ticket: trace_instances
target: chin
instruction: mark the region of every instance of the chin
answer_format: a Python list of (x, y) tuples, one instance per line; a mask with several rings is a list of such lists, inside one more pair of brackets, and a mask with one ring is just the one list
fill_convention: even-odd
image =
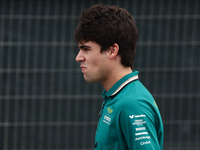
[(89, 83), (97, 83), (99, 81), (94, 79), (88, 78), (84, 76), (85, 81)]
[(85, 81), (92, 84), (93, 83), (97, 83), (99, 81), (87, 80), (85, 78)]

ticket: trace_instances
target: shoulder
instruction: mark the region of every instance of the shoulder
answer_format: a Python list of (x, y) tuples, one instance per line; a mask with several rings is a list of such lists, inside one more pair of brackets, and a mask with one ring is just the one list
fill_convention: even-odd
[(143, 98), (147, 99), (145, 98), (151, 99), (153, 98), (151, 94), (145, 86), (138, 80), (133, 82), (132, 82), (127, 85), (122, 89), (121, 90), (117, 95), (121, 98), (125, 99), (129, 98), (134, 99), (145, 99)]
[(135, 88), (131, 88), (131, 86), (127, 87), (121, 91), (121, 95), (120, 93), (117, 97), (116, 95), (117, 101), (117, 105), (120, 109), (124, 110), (123, 109), (129, 110), (127, 109), (133, 110), (137, 110), (143, 108), (143, 109), (154, 106), (154, 101), (155, 101), (151, 93), (143, 86)]
[(153, 99), (150, 99), (142, 97), (135, 98), (131, 96), (126, 96), (128, 97), (125, 97), (119, 100), (118, 104), (116, 106), (117, 109), (121, 111), (130, 112), (128, 111), (132, 112), (139, 113), (145, 113), (148, 109), (148, 111), (152, 108), (154, 103)]
[(123, 117), (128, 118), (133, 116), (144, 115), (150, 119), (150, 120), (155, 121), (155, 117), (157, 113), (157, 109), (158, 109), (156, 105), (155, 104), (154, 99), (150, 96), (139, 96), (135, 97), (127, 95), (127, 96), (120, 99), (117, 104), (115, 108), (118, 111), (119, 115), (119, 116)]

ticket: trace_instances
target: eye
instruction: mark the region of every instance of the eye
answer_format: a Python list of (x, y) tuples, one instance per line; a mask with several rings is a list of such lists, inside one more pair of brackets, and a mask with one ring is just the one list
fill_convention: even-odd
[(88, 51), (89, 49), (88, 48), (84, 48), (84, 51)]
[(85, 52), (89, 50), (90, 50), (90, 46), (82, 45), (78, 47), (81, 49), (79, 50), (85, 51)]

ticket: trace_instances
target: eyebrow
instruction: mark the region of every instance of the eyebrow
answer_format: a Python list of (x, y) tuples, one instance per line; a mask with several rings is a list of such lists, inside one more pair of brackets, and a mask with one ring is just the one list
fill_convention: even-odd
[(81, 49), (86, 48), (92, 48), (89, 46), (85, 45), (81, 45), (79, 48)]

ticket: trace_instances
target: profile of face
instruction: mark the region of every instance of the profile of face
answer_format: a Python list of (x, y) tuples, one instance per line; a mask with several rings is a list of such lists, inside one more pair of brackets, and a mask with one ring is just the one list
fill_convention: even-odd
[(89, 41), (84, 43), (79, 43), (79, 48), (80, 48), (79, 52), (76, 57), (76, 61), (80, 63), (80, 66), (85, 79), (88, 83), (92, 83), (101, 82), (105, 81), (108, 76), (108, 69), (106, 69), (107, 63), (108, 62), (107, 59), (108, 58), (107, 51), (103, 51), (101, 54), (101, 49), (100, 45), (95, 42)]

